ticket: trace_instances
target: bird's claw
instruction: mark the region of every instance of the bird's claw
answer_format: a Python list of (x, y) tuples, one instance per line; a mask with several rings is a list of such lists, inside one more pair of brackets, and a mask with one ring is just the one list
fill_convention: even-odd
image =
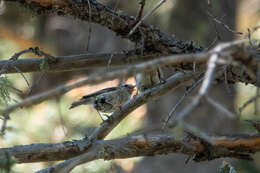
[(102, 121), (106, 122), (107, 121), (109, 123), (113, 122), (113, 117), (112, 116), (104, 115), (108, 118), (107, 119)]
[(162, 78), (158, 79), (160, 80), (160, 84), (165, 84), (166, 82), (166, 80)]

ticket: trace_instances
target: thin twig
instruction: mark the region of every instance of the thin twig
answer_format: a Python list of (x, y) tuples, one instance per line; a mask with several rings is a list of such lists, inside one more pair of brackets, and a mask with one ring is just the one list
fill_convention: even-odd
[(203, 81), (202, 85), (199, 91), (199, 95), (202, 96), (206, 95), (211, 84), (212, 79), (213, 80), (216, 67), (216, 63), (219, 55), (218, 56), (218, 52), (219, 52), (223, 49), (221, 44), (221, 46), (218, 46), (213, 50), (217, 52), (213, 54), (212, 54), (208, 62), (207, 69), (206, 74), (205, 72), (205, 77)]
[(10, 65), (12, 65), (13, 62), (18, 60), (19, 57), (24, 54), (30, 52), (34, 52), (34, 50), (33, 50), (34, 48), (29, 48), (27, 49), (26, 49), (14, 54), (3, 66), (1, 69), (0, 74), (1, 75), (5, 73)]
[(30, 83), (29, 82), (23, 73), (24, 72), (22, 72), (15, 66), (12, 67), (22, 76), (26, 83), (29, 89), (30, 89)]
[(1, 128), (1, 131), (0, 136), (3, 136), (5, 133), (5, 131), (7, 127), (7, 121), (10, 119), (8, 115), (6, 116), (4, 116)]
[(137, 17), (136, 18), (137, 21), (140, 21), (142, 17), (143, 13), (146, 0), (140, 0), (139, 2), (140, 6)]
[(89, 24), (88, 28), (89, 26), (88, 35), (87, 44), (86, 51), (90, 50), (89, 49), (90, 42), (91, 38), (92, 28), (92, 23), (91, 25), (92, 21), (92, 18), (91, 5), (89, 0), (87, 0), (89, 13), (89, 21), (88, 26)]
[[(110, 121), (105, 121), (87, 138), (87, 142), (81, 146), (80, 145), (80, 150), (83, 150), (82, 151), (87, 149), (91, 143), (98, 139), (102, 139), (107, 135), (130, 113), (138, 107), (147, 102), (159, 97), (160, 96), (167, 93), (168, 91), (178, 87), (184, 82), (189, 80), (193, 78), (195, 76), (191, 73), (189, 72), (185, 73), (178, 73), (166, 80), (165, 83), (161, 84), (138, 95), (129, 101), (124, 104), (121, 108), (121, 109), (116, 110), (111, 116)], [(59, 170), (70, 170), (79, 164), (84, 163), (84, 161), (78, 162), (74, 160), (84, 160), (84, 155), (81, 155), (76, 157), (60, 163), (49, 168), (55, 172), (55, 168), (59, 169), (58, 170), (57, 172), (63, 172)]]
[(226, 24), (215, 17), (209, 12), (206, 13), (217, 23), (222, 25), (225, 29), (234, 34), (240, 35), (244, 35), (243, 34), (242, 32), (238, 32), (232, 29)]
[(201, 78), (198, 80), (186, 91), (184, 93), (182, 96), (175, 105), (170, 112), (167, 117), (164, 123), (163, 128), (164, 130), (167, 125), (169, 121), (172, 117), (173, 116), (177, 109), (181, 104), (186, 96), (191, 93), (191, 91), (197, 87), (203, 80), (203, 78)]
[(211, 98), (207, 96), (206, 95), (206, 100), (218, 110), (223, 113), (225, 114), (223, 115), (227, 115), (227, 117), (231, 118), (235, 118), (239, 117), (227, 109), (219, 103)]
[[(239, 40), (237, 41), (236, 41), (228, 43), (224, 43), (220, 44), (214, 48), (211, 56), (208, 62), (207, 70), (205, 74), (204, 79), (200, 88), (198, 95), (192, 99), (192, 102), (184, 109), (179, 114), (176, 119), (179, 122), (181, 122), (186, 115), (187, 115), (195, 109), (201, 103), (201, 99), (205, 97), (207, 94), (213, 80), (215, 76), (216, 66), (216, 65), (218, 58), (220, 52), (227, 48), (233, 47), (233, 46), (244, 43), (245, 42), (249, 40)], [(223, 71), (222, 69), (217, 75), (222, 75)]]
[(151, 10), (137, 23), (131, 30), (128, 35), (128, 37), (132, 35), (135, 31), (142, 23), (146, 18), (147, 18), (154, 12), (165, 2), (167, 1), (165, 0), (160, 0), (155, 6), (152, 10)]
[[(259, 103), (258, 99), (255, 99), (254, 108), (254, 114), (256, 118), (258, 114), (259, 116)], [(256, 90), (256, 95), (260, 95), (260, 90), (258, 86)]]
[(208, 62), (207, 69), (206, 74), (205, 72), (205, 77), (203, 81), (202, 85), (199, 91), (199, 95), (202, 96), (206, 95), (211, 84), (212, 80), (213, 80), (216, 67), (216, 63), (218, 59), (220, 54), (219, 53), (225, 49), (233, 46), (247, 42), (249, 40), (240, 40), (236, 41), (228, 43), (224, 43), (220, 44), (213, 49), (213, 52)]
[(253, 97), (246, 101), (239, 109), (240, 114), (249, 104), (250, 104), (260, 97), (260, 95), (257, 95)]
[(10, 106), (3, 111), (3, 113), (9, 114), (10, 113), (17, 108), (25, 106), (30, 106), (36, 104), (37, 104), (43, 101), (66, 93), (71, 90), (82, 86), (88, 84), (95, 84), (116, 78), (123, 77), (129, 77), (137, 74), (147, 70), (151, 70), (155, 69), (159, 66), (168, 65), (177, 63), (182, 62), (188, 62), (186, 61), (192, 62), (196, 61), (197, 62), (205, 62), (208, 58), (209, 54), (205, 53), (206, 54), (192, 54), (195, 56), (190, 56), (184, 55), (180, 60), (179, 57), (174, 56), (170, 56), (165, 58), (157, 59), (143, 63), (137, 64), (138, 65), (127, 66), (126, 68), (112, 71), (111, 72), (103, 73), (97, 73), (93, 74), (86, 78), (82, 80), (69, 85), (61, 85), (55, 88), (45, 92), (27, 98), (23, 100), (22, 101)]

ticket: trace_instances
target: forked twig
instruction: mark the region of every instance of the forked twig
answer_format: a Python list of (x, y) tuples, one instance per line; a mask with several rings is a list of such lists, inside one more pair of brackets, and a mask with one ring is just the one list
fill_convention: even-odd
[(142, 23), (146, 18), (147, 18), (154, 12), (165, 2), (167, 1), (165, 0), (160, 0), (155, 6), (152, 10), (151, 10), (137, 23), (130, 31), (128, 35), (128, 37), (132, 35), (135, 31)]
[(186, 96), (190, 94), (192, 90), (196, 88), (203, 80), (203, 78), (199, 78), (201, 79), (197, 80), (187, 91), (186, 90), (182, 96), (175, 105), (170, 112), (167, 117), (165, 121), (164, 122), (163, 128), (164, 130), (167, 125), (169, 121), (172, 117), (176, 111), (177, 109), (181, 104)]

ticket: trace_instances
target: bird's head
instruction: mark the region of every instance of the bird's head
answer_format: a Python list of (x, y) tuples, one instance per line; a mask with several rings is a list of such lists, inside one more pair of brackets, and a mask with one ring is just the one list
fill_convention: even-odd
[(122, 87), (127, 89), (130, 94), (136, 89), (136, 86), (135, 85), (127, 84), (123, 84)]

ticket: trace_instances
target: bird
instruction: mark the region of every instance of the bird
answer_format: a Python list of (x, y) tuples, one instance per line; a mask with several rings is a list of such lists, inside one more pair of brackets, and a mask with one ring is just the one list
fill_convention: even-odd
[[(135, 88), (135, 86), (133, 85), (127, 84), (123, 84), (116, 87), (112, 87), (103, 89), (98, 91), (84, 96), (80, 99), (76, 101), (71, 104), (70, 109), (74, 108), (80, 105), (92, 105), (98, 112), (107, 117), (110, 115), (117, 109), (127, 101), (131, 98), (131, 94), (132, 94)], [(104, 120), (101, 115), (102, 120)]]

